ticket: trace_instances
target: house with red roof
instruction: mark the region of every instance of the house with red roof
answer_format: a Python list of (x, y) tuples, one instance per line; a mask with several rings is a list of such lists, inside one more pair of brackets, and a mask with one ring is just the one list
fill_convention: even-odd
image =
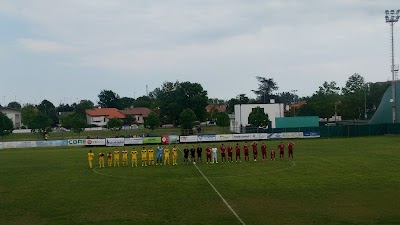
[(130, 115), (134, 118), (135, 118), (137, 124), (144, 124), (144, 119), (148, 117), (148, 116), (151, 112), (152, 111), (148, 108), (144, 107), (139, 107), (137, 108), (131, 108), (124, 110), (120, 110), (120, 112), (126, 116), (126, 115)]
[(108, 121), (113, 118), (124, 119), (125, 115), (115, 108), (93, 108), (95, 109), (91, 109), (84, 111), (86, 112), (87, 122), (90, 125), (103, 126), (107, 125)]

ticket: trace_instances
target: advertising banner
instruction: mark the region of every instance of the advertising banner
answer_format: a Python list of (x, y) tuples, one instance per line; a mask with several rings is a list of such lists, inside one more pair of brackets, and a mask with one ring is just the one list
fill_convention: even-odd
[(16, 148), (32, 148), (37, 146), (36, 143), (36, 141), (22, 141), (20, 142), (15, 142)]
[(286, 132), (288, 133), (283, 133), (281, 134), (281, 138), (288, 139), (299, 138), (303, 138), (303, 132)]
[(172, 144), (178, 143), (179, 139), (179, 136), (177, 135), (169, 135), (169, 143)]
[(198, 141), (203, 142), (211, 142), (216, 141), (216, 135), (198, 135)]
[(164, 144), (169, 144), (169, 135), (162, 135), (161, 138), (161, 144), (166, 145)]
[(252, 140), (264, 140), (268, 139), (268, 134), (266, 133), (253, 133), (251, 134), (250, 135)]
[(124, 146), (125, 140), (124, 138), (107, 138), (106, 141), (106, 146)]
[(232, 136), (233, 140), (251, 140), (251, 135), (249, 134), (233, 134)]
[(219, 134), (217, 135), (216, 136), (216, 141), (228, 141), (233, 140), (233, 138), (232, 134)]
[(3, 144), (4, 143), (0, 142), (0, 149), (3, 149)]
[(3, 142), (3, 148), (5, 149), (16, 148), (16, 142)]
[(141, 138), (125, 138), (125, 145), (134, 145), (143, 144), (143, 139)]
[(189, 136), (181, 136), (179, 137), (179, 141), (180, 143), (184, 143), (197, 142), (198, 140), (198, 136), (196, 135), (193, 135)]
[(55, 147), (64, 146), (68, 146), (68, 140), (49, 140), (47, 141), (36, 141), (36, 147)]
[(306, 138), (319, 138), (320, 136), (320, 132), (303, 132), (303, 137)]
[(161, 137), (146, 137), (144, 138), (143, 139), (143, 143), (146, 144), (160, 144), (161, 142)]
[(106, 145), (106, 140), (104, 139), (70, 139), (72, 140), (68, 140), (68, 146), (102, 146)]

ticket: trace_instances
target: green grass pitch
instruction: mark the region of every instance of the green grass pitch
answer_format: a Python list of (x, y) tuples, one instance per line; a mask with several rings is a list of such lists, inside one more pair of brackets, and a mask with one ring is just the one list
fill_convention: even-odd
[[(0, 224), (94, 224), (98, 225), (127, 224), (225, 224), (229, 225), (241, 224), (194, 165), (183, 165), (181, 153), (179, 157), (178, 166), (152, 166), (133, 168), (129, 167), (121, 168), (88, 169), (87, 152), (92, 149), (97, 157), (97, 153), (111, 151), (115, 148), (99, 148), (71, 147), (63, 148), (8, 149), (0, 150)], [(400, 138), (396, 136), (364, 137), (363, 138), (295, 140), (294, 162), (286, 160), (248, 162), (216, 164), (197, 163), (198, 167), (221, 194), (245, 224), (382, 224), (400, 224)], [(269, 149), (277, 147), (278, 141), (267, 140), (266, 143)]]

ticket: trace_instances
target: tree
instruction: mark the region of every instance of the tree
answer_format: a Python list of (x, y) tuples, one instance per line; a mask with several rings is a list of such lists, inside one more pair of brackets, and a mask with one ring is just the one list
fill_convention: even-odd
[(250, 100), (249, 99), (246, 95), (247, 94), (240, 94), (235, 98), (231, 98), (227, 103), (227, 113), (234, 113), (234, 106), (240, 104), (245, 104), (249, 103)]
[(86, 110), (89, 109), (93, 109), (94, 107), (94, 103), (92, 101), (88, 100), (79, 100), (81, 101), (77, 104), (75, 103), (73, 104), (74, 110), (74, 112), (81, 115), (86, 116)]
[(332, 117), (335, 113), (335, 103), (339, 101), (340, 99), (339, 93), (340, 88), (336, 86), (336, 82), (333, 81), (329, 83), (325, 81), (322, 86), (319, 87), (319, 90), (312, 95), (308, 102), (308, 111), (312, 111), (316, 113), (319, 117), (324, 118), (328, 118)]
[(74, 111), (74, 107), (76, 104), (74, 103), (73, 105), (65, 104), (61, 104), (57, 107), (56, 108), (56, 112), (72, 112)]
[(21, 115), (22, 123), (29, 128), (32, 129), (33, 123), (33, 121), (38, 111), (35, 106), (31, 104), (28, 104), (21, 108)]
[(98, 102), (99, 106), (103, 107), (104, 108), (112, 108), (123, 109), (121, 104), (119, 95), (110, 90), (102, 90), (98, 96), (99, 100)]
[(194, 127), (194, 123), (196, 120), (196, 116), (192, 109), (186, 108), (188, 109), (183, 110), (180, 114), (179, 118), (179, 122), (183, 130), (184, 129), (192, 129)]
[(13, 124), (12, 120), (6, 116), (7, 115), (1, 112), (0, 113), (0, 136), (3, 136), (8, 135), (12, 133), (14, 127)]
[(207, 120), (212, 121), (216, 121), (217, 117), (217, 115), (219, 112), (217, 108), (216, 109), (217, 105), (212, 105), (210, 110), (211, 111), (207, 113)]
[(58, 122), (58, 119), (56, 110), (54, 104), (49, 101), (45, 99), (37, 106), (37, 109), (45, 116), (51, 119), (51, 126), (55, 126)]
[(138, 97), (135, 101), (134, 99), (133, 106), (136, 107), (146, 107), (151, 109), (154, 108), (154, 99), (151, 98), (147, 96), (140, 96), (142, 97)]
[(356, 119), (356, 118), (360, 119), (362, 114), (363, 116), (364, 114), (366, 87), (363, 77), (356, 73), (349, 77), (344, 88), (342, 90), (343, 95), (341, 99), (341, 103), (339, 108), (341, 115), (344, 119)]
[(7, 107), (17, 109), (21, 109), (21, 107), (20, 103), (13, 101), (15, 102), (10, 102)]
[(122, 127), (123, 123), (120, 119), (116, 118), (113, 118), (109, 120), (107, 124), (107, 127), (112, 130), (118, 130)]
[(160, 121), (159, 117), (155, 112), (151, 112), (148, 116), (149, 117), (145, 118), (145, 126), (151, 128), (149, 129), (153, 130), (158, 127), (160, 126)]
[(230, 124), (230, 120), (228, 114), (224, 112), (219, 112), (216, 116), (216, 125), (220, 127), (228, 127)]
[(259, 86), (257, 90), (251, 90), (257, 95), (257, 99), (258, 99), (260, 103), (268, 103), (269, 99), (271, 99), (272, 96), (273, 98), (273, 92), (279, 89), (276, 83), (273, 79), (274, 78), (268, 78), (257, 76), (256, 79), (258, 80), (259, 84)]
[(376, 83), (370, 83), (368, 84), (367, 101), (367, 108), (370, 112), (374, 113), (379, 106), (383, 96), (387, 89), (390, 87), (391, 83), (389, 82), (378, 82)]
[(257, 107), (255, 108), (253, 108), (251, 113), (250, 113), (248, 118), (249, 124), (250, 124), (255, 127), (264, 127), (268, 126), (269, 119), (268, 114), (265, 113), (263, 108)]
[(159, 104), (161, 119), (162, 123), (169, 123), (178, 124), (180, 114), (183, 110), (188, 108), (192, 110), (200, 121), (204, 121), (206, 118), (206, 109), (208, 97), (207, 98), (207, 93), (200, 84), (196, 83), (185, 82), (179, 83), (181, 82), (165, 82), (159, 90), (157, 90), (157, 94), (153, 94), (158, 98), (156, 100)]
[(71, 129), (73, 131), (77, 133), (80, 133), (87, 125), (87, 123), (86, 118), (79, 114), (75, 113), (70, 113), (72, 114), (65, 115), (60, 117), (60, 121), (61, 121), (63, 127), (67, 129)]
[(299, 97), (299, 96), (289, 92), (283, 92), (278, 94), (278, 101), (285, 104), (285, 105), (289, 105), (297, 101), (298, 101)]
[(135, 99), (128, 97), (123, 97), (119, 99), (120, 103), (120, 107), (123, 109), (126, 109), (134, 106)]
[(30, 127), (33, 131), (33, 132), (37, 131), (41, 133), (51, 132), (51, 128), (52, 120), (42, 113), (43, 112), (37, 111), (35, 115), (32, 120), (32, 123)]
[(124, 122), (125, 125), (129, 125), (129, 126), (135, 123), (136, 121), (136, 117), (135, 119), (132, 115), (128, 114), (129, 115), (125, 115)]

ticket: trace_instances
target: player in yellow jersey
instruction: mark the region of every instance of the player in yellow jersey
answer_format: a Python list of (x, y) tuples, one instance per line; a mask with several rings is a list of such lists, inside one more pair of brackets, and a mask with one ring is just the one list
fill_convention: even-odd
[(173, 165), (177, 165), (178, 150), (176, 146), (175, 145), (172, 149), (172, 153)]
[(88, 156), (89, 168), (91, 169), (93, 164), (94, 154), (91, 150), (90, 150), (88, 154)]
[(154, 151), (151, 146), (148, 151), (148, 162), (149, 166), (152, 165), (154, 165)]
[(128, 151), (124, 148), (122, 152), (122, 166), (128, 166)]
[(134, 147), (132, 151), (131, 152), (132, 167), (134, 167), (134, 163), (137, 168), (137, 157), (138, 153), (135, 149)]
[(112, 165), (112, 154), (110, 151), (107, 155), (107, 161), (108, 167), (111, 167)]
[(103, 167), (104, 169), (104, 158), (105, 154), (103, 153), (99, 153), (99, 157), (98, 155), (99, 161), (99, 167), (102, 168)]
[(141, 154), (142, 166), (147, 166), (147, 151), (144, 146), (142, 150), (141, 149)]
[(120, 161), (119, 160), (119, 152), (117, 148), (116, 148), (114, 152), (114, 167), (119, 166), (117, 167), (121, 166), (119, 164)]
[(169, 166), (170, 164), (169, 159), (169, 155), (170, 155), (168, 146), (166, 146), (164, 150), (164, 166), (168, 163)]

